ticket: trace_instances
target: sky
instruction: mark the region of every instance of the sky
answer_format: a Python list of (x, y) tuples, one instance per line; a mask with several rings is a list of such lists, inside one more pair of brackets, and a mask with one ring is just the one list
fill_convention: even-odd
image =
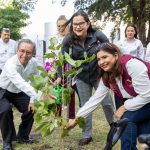
[[(65, 15), (68, 19), (71, 17), (74, 12), (73, 1), (75, 0), (68, 0), (65, 6), (63, 8), (60, 3), (62, 1), (60, 0), (38, 0), (37, 4), (35, 5), (35, 9), (30, 14), (29, 12), (30, 17), (29, 21), (28, 19), (29, 25), (21, 30), (22, 34), (26, 34), (28, 36), (35, 36), (37, 35), (42, 36), (44, 34), (45, 30), (45, 25), (46, 23), (50, 23), (53, 31), (52, 32), (56, 33), (56, 22), (57, 18), (61, 15)], [(52, 1), (57, 1), (55, 2), (52, 5)]]

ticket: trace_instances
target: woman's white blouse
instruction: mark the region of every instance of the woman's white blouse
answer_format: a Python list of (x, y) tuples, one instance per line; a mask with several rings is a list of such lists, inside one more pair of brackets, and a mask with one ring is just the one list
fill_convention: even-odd
[(115, 43), (119, 48), (122, 54), (129, 54), (135, 57), (137, 57), (143, 60), (144, 58), (144, 48), (142, 42), (138, 39), (133, 38), (135, 39), (131, 42), (128, 42), (127, 39), (122, 40), (116, 43)]
[(148, 45), (147, 45), (145, 57), (145, 61), (150, 62), (150, 41)]

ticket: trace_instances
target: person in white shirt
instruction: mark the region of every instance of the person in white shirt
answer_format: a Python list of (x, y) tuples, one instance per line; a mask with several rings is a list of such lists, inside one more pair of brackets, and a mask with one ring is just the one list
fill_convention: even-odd
[(145, 61), (150, 62), (150, 42), (149, 42), (146, 49), (145, 50)]
[(68, 20), (67, 19), (64, 15), (60, 15), (58, 19), (57, 18), (56, 26), (57, 24), (57, 28), (58, 34), (57, 32), (56, 38), (58, 39), (59, 43), (62, 43), (63, 38), (69, 33), (69, 26), (65, 26), (65, 24)]
[[(29, 136), (33, 123), (34, 119), (33, 118), (33, 102), (38, 99), (38, 95), (30, 84), (30, 81), (28, 81), (28, 77), (34, 74), (38, 74), (38, 72), (36, 68), (37, 66), (37, 62), (32, 57), (35, 52), (35, 45), (31, 40), (27, 39), (23, 39), (18, 42), (17, 50), (17, 54), (8, 59), (4, 67), (0, 76), (0, 127), (2, 135), (3, 141), (3, 150), (12, 150), (12, 141), (17, 139), (20, 143), (33, 143), (33, 140), (29, 138)], [(16, 137), (15, 126), (14, 128), (13, 118), (12, 105), (16, 107), (22, 115), (21, 117), (22, 121), (19, 127), (18, 135)]]
[(1, 57), (0, 62), (0, 72), (1, 72), (3, 68), (6, 61), (12, 56), (16, 54), (16, 41), (15, 41), (11, 39), (10, 38), (10, 32), (9, 28), (2, 28), (1, 32), (0, 45), (0, 59)]
[[(105, 98), (110, 89), (114, 91), (118, 98), (115, 103), (117, 109), (114, 115), (115, 120), (118, 120), (122, 118), (127, 118), (129, 121), (127, 126), (121, 137), (121, 150), (137, 150), (136, 146), (137, 142), (137, 138), (139, 134), (146, 134), (150, 133), (150, 87), (150, 63), (145, 62), (134, 57), (130, 55), (121, 55), (119, 48), (113, 44), (109, 43), (103, 43), (99, 48), (97, 55), (98, 65), (102, 70), (102, 74), (100, 82), (98, 87), (96, 91), (92, 97), (85, 103), (83, 107), (80, 108), (76, 115), (76, 118), (81, 117), (85, 118), (95, 110)], [(76, 119), (72, 119), (74, 120), (69, 120), (68, 128), (73, 128), (76, 124)]]
[(142, 42), (137, 38), (137, 29), (135, 25), (133, 24), (128, 24), (126, 28), (125, 29), (125, 39), (115, 43), (120, 49), (123, 55), (124, 54), (129, 54), (133, 56), (137, 57), (143, 60), (144, 60), (144, 50)]

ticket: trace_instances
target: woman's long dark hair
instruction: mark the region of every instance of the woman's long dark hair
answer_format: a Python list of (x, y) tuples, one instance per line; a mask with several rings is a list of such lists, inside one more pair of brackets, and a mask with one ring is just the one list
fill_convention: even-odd
[(111, 72), (107, 72), (101, 69), (101, 77), (102, 77), (104, 81), (109, 81), (115, 78), (115, 77), (119, 77), (121, 73), (120, 58), (121, 60), (121, 53), (118, 47), (115, 45), (111, 43), (102, 43), (99, 47), (97, 53), (100, 51), (104, 51), (111, 54), (115, 56), (117, 54), (118, 54), (118, 58), (115, 63), (114, 66), (113, 71)]

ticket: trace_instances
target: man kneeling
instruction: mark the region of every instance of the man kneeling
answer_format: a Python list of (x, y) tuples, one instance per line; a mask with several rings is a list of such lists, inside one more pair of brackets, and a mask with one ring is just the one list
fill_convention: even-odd
[[(33, 101), (37, 99), (38, 98), (37, 94), (34, 89), (29, 83), (28, 81), (28, 77), (33, 74), (37, 74), (38, 73), (37, 69), (36, 71), (37, 63), (33, 57), (32, 59), (32, 57), (35, 52), (35, 45), (31, 40), (27, 39), (22, 39), (24, 40), (19, 41), (17, 48), (17, 54), (9, 59), (6, 63), (4, 67), (0, 76), (0, 127), (2, 135), (3, 143), (3, 150), (12, 150), (12, 141), (17, 139), (19, 142), (24, 143), (33, 143), (33, 140), (30, 139), (29, 136), (33, 123), (34, 119), (33, 118)], [(13, 116), (12, 105), (16, 107), (22, 114), (21, 119), (22, 121), (19, 127), (19, 130), (17, 136), (16, 135), (15, 129), (13, 121)]]

